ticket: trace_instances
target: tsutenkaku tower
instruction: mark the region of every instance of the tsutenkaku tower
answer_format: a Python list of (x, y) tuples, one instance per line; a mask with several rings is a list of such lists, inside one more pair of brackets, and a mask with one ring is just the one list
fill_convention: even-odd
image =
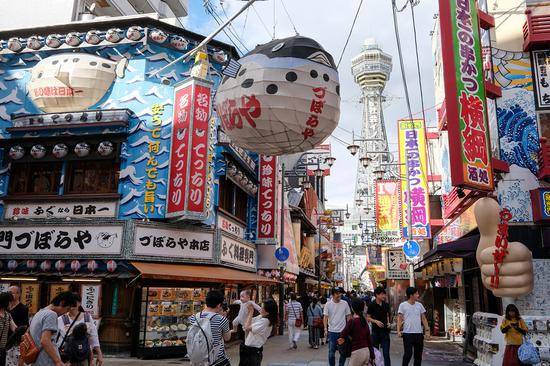
[[(361, 139), (368, 140), (357, 143), (360, 147), (357, 154), (358, 158), (367, 156), (372, 160), (366, 169), (359, 159), (355, 196), (356, 213), (360, 214), (362, 218), (374, 220), (375, 185), (374, 183), (376, 178), (373, 172), (382, 162), (386, 162), (388, 156), (384, 154), (369, 154), (365, 152), (389, 152), (385, 125), (383, 115), (382, 103), (384, 99), (382, 93), (389, 78), (392, 70), (392, 57), (382, 51), (374, 39), (367, 39), (364, 43), (361, 53), (352, 59), (352, 72), (355, 81), (361, 88), (362, 92), (363, 114)], [(365, 212), (361, 208), (372, 208)], [(363, 200), (359, 205), (358, 200)]]

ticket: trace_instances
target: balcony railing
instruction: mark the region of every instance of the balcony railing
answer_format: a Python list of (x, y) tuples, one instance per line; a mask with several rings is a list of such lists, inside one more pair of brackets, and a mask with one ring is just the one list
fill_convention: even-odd
[(546, 49), (550, 40), (550, 14), (533, 14), (532, 10), (529, 9), (525, 11), (527, 19), (523, 27), (523, 36), (524, 40), (523, 47), (524, 51), (528, 51), (534, 49), (542, 47)]

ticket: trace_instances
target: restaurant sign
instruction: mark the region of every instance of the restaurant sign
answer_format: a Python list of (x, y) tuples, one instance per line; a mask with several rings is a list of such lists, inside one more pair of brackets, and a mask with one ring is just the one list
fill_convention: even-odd
[(400, 189), (398, 180), (376, 180), (375, 201), (376, 223), (376, 228), (382, 235), (393, 238), (401, 238), (400, 223)]
[(277, 173), (277, 158), (274, 156), (270, 156), (260, 155), (259, 176), (259, 181), (260, 183), (258, 199), (258, 231), (257, 236), (258, 240), (274, 240), (276, 236), (276, 203)]
[(386, 251), (386, 260), (387, 258), (386, 267), (387, 268), (386, 275), (386, 279), (409, 279), (408, 264), (404, 254), (401, 248), (396, 249), (391, 249)]
[(34, 127), (63, 128), (70, 127), (81, 127), (90, 124), (118, 122), (127, 125), (131, 111), (127, 109), (113, 109), (109, 110), (105, 109), (103, 110), (89, 110), (80, 112), (60, 113), (55, 113), (32, 115), (27, 114), (19, 116), (14, 116), (12, 119), (13, 127), (7, 129), (20, 129)]
[(492, 191), (494, 187), (488, 126), (486, 94), (485, 90), (477, 5), (475, 0), (439, 0), (439, 6), (441, 33), (441, 44), (452, 46), (442, 47), (443, 65), (446, 98), (445, 102), (448, 124), (449, 154), (452, 185), (477, 190)]
[(221, 237), (221, 253), (220, 258), (221, 262), (224, 262), (237, 265), (248, 268), (255, 271), (257, 262), (256, 259), (256, 250), (255, 246), (250, 244), (239, 241), (222, 234)]
[(83, 284), (81, 287), (82, 308), (87, 312), (91, 314), (95, 318), (100, 317), (100, 308), (101, 284)]
[(93, 218), (116, 217), (117, 201), (90, 201), (88, 202), (76, 201), (63, 203), (49, 202), (39, 203), (9, 202), (5, 204), (4, 214), (6, 219), (12, 219), (16, 218), (21, 219), (69, 218)]
[(53, 255), (94, 255), (121, 254), (123, 231), (123, 225), (96, 225), (62, 226), (44, 225), (24, 226), (0, 226), (0, 255), (17, 255), (22, 254), (34, 256)]
[(540, 189), (531, 190), (530, 192), (532, 205), (533, 215), (534, 222), (550, 222), (550, 189), (546, 188), (538, 188)]
[(236, 222), (226, 217), (219, 213), (218, 214), (218, 227), (223, 231), (233, 235), (243, 240), (245, 236), (245, 228), (243, 225)]
[(473, 204), (468, 208), (461, 214), (452, 221), (446, 224), (438, 233), (433, 240), (435, 245), (439, 245), (454, 241), (464, 236), (472, 231), (477, 228), (477, 223), (474, 214), (474, 206)]
[(537, 109), (550, 109), (550, 75), (549, 77), (550, 69), (550, 50), (537, 50), (532, 52), (533, 74), (535, 78), (536, 105)]
[(214, 236), (213, 232), (193, 231), (187, 229), (165, 228), (158, 228), (150, 226), (145, 226), (137, 225), (134, 234), (134, 255), (138, 256), (155, 257), (167, 257), (177, 259), (188, 259), (213, 260), (213, 248)]

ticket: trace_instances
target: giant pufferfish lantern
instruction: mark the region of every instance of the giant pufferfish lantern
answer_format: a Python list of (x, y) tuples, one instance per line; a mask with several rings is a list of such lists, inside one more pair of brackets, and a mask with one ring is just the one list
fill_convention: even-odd
[(312, 149), (327, 138), (337, 126), (340, 113), (340, 88), (338, 74), (333, 58), (320, 44), (309, 38), (296, 36), (288, 38), (275, 40), (257, 47), (238, 61), (242, 65), (234, 79), (225, 75), (217, 92), (215, 104), (224, 131), (231, 139), (233, 143), (245, 149), (267, 155), (279, 155), (302, 152)]

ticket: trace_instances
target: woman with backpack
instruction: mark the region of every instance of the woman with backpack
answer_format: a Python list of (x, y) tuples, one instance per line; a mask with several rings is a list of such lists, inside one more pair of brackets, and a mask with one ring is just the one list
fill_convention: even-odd
[(528, 329), (524, 321), (521, 317), (518, 308), (513, 304), (509, 304), (506, 308), (505, 315), (500, 328), (505, 337), (506, 345), (503, 360), (503, 366), (521, 366), (522, 364), (519, 359), (518, 355), (518, 351), (523, 342), (523, 336), (527, 334)]
[(319, 348), (321, 331), (323, 327), (323, 311), (321, 307), (318, 303), (318, 299), (315, 297), (311, 297), (311, 303), (307, 309), (307, 314), (309, 333), (309, 343), (311, 348), (317, 349)]
[(103, 362), (103, 355), (100, 346), (97, 328), (93, 319), (92, 316), (81, 307), (81, 296), (75, 293), (76, 301), (77, 301), (76, 306), (69, 308), (69, 311), (58, 318), (58, 331), (57, 343), (61, 350), (62, 355), (61, 356), (66, 359), (69, 355), (63, 355), (66, 342), (69, 340), (69, 337), (79, 324), (85, 324), (89, 348), (93, 357), (93, 353), (95, 353), (96, 361), (96, 366), (102, 366)]
[(254, 308), (252, 304), (248, 304), (248, 315), (244, 325), (245, 336), (245, 340), (244, 344), (241, 344), (240, 353), (240, 359), (239, 366), (260, 366), (263, 358), (263, 347), (271, 333), (273, 327), (276, 326), (278, 319), (278, 307), (276, 302), (272, 300), (268, 300), (264, 302), (259, 315), (253, 318)]
[(7, 351), (6, 347), (8, 339), (8, 334), (11, 329), (12, 333), (17, 328), (9, 312), (10, 301), (12, 301), (12, 296), (9, 292), (4, 292), (0, 294), (0, 366), (5, 366), (6, 362), (6, 357)]
[(374, 365), (375, 356), (369, 326), (364, 315), (365, 302), (361, 299), (356, 297), (352, 299), (351, 304), (354, 315), (347, 323), (338, 340), (338, 344), (342, 346), (346, 341), (350, 342), (348, 338), (351, 338), (351, 356), (348, 366), (361, 366)]

